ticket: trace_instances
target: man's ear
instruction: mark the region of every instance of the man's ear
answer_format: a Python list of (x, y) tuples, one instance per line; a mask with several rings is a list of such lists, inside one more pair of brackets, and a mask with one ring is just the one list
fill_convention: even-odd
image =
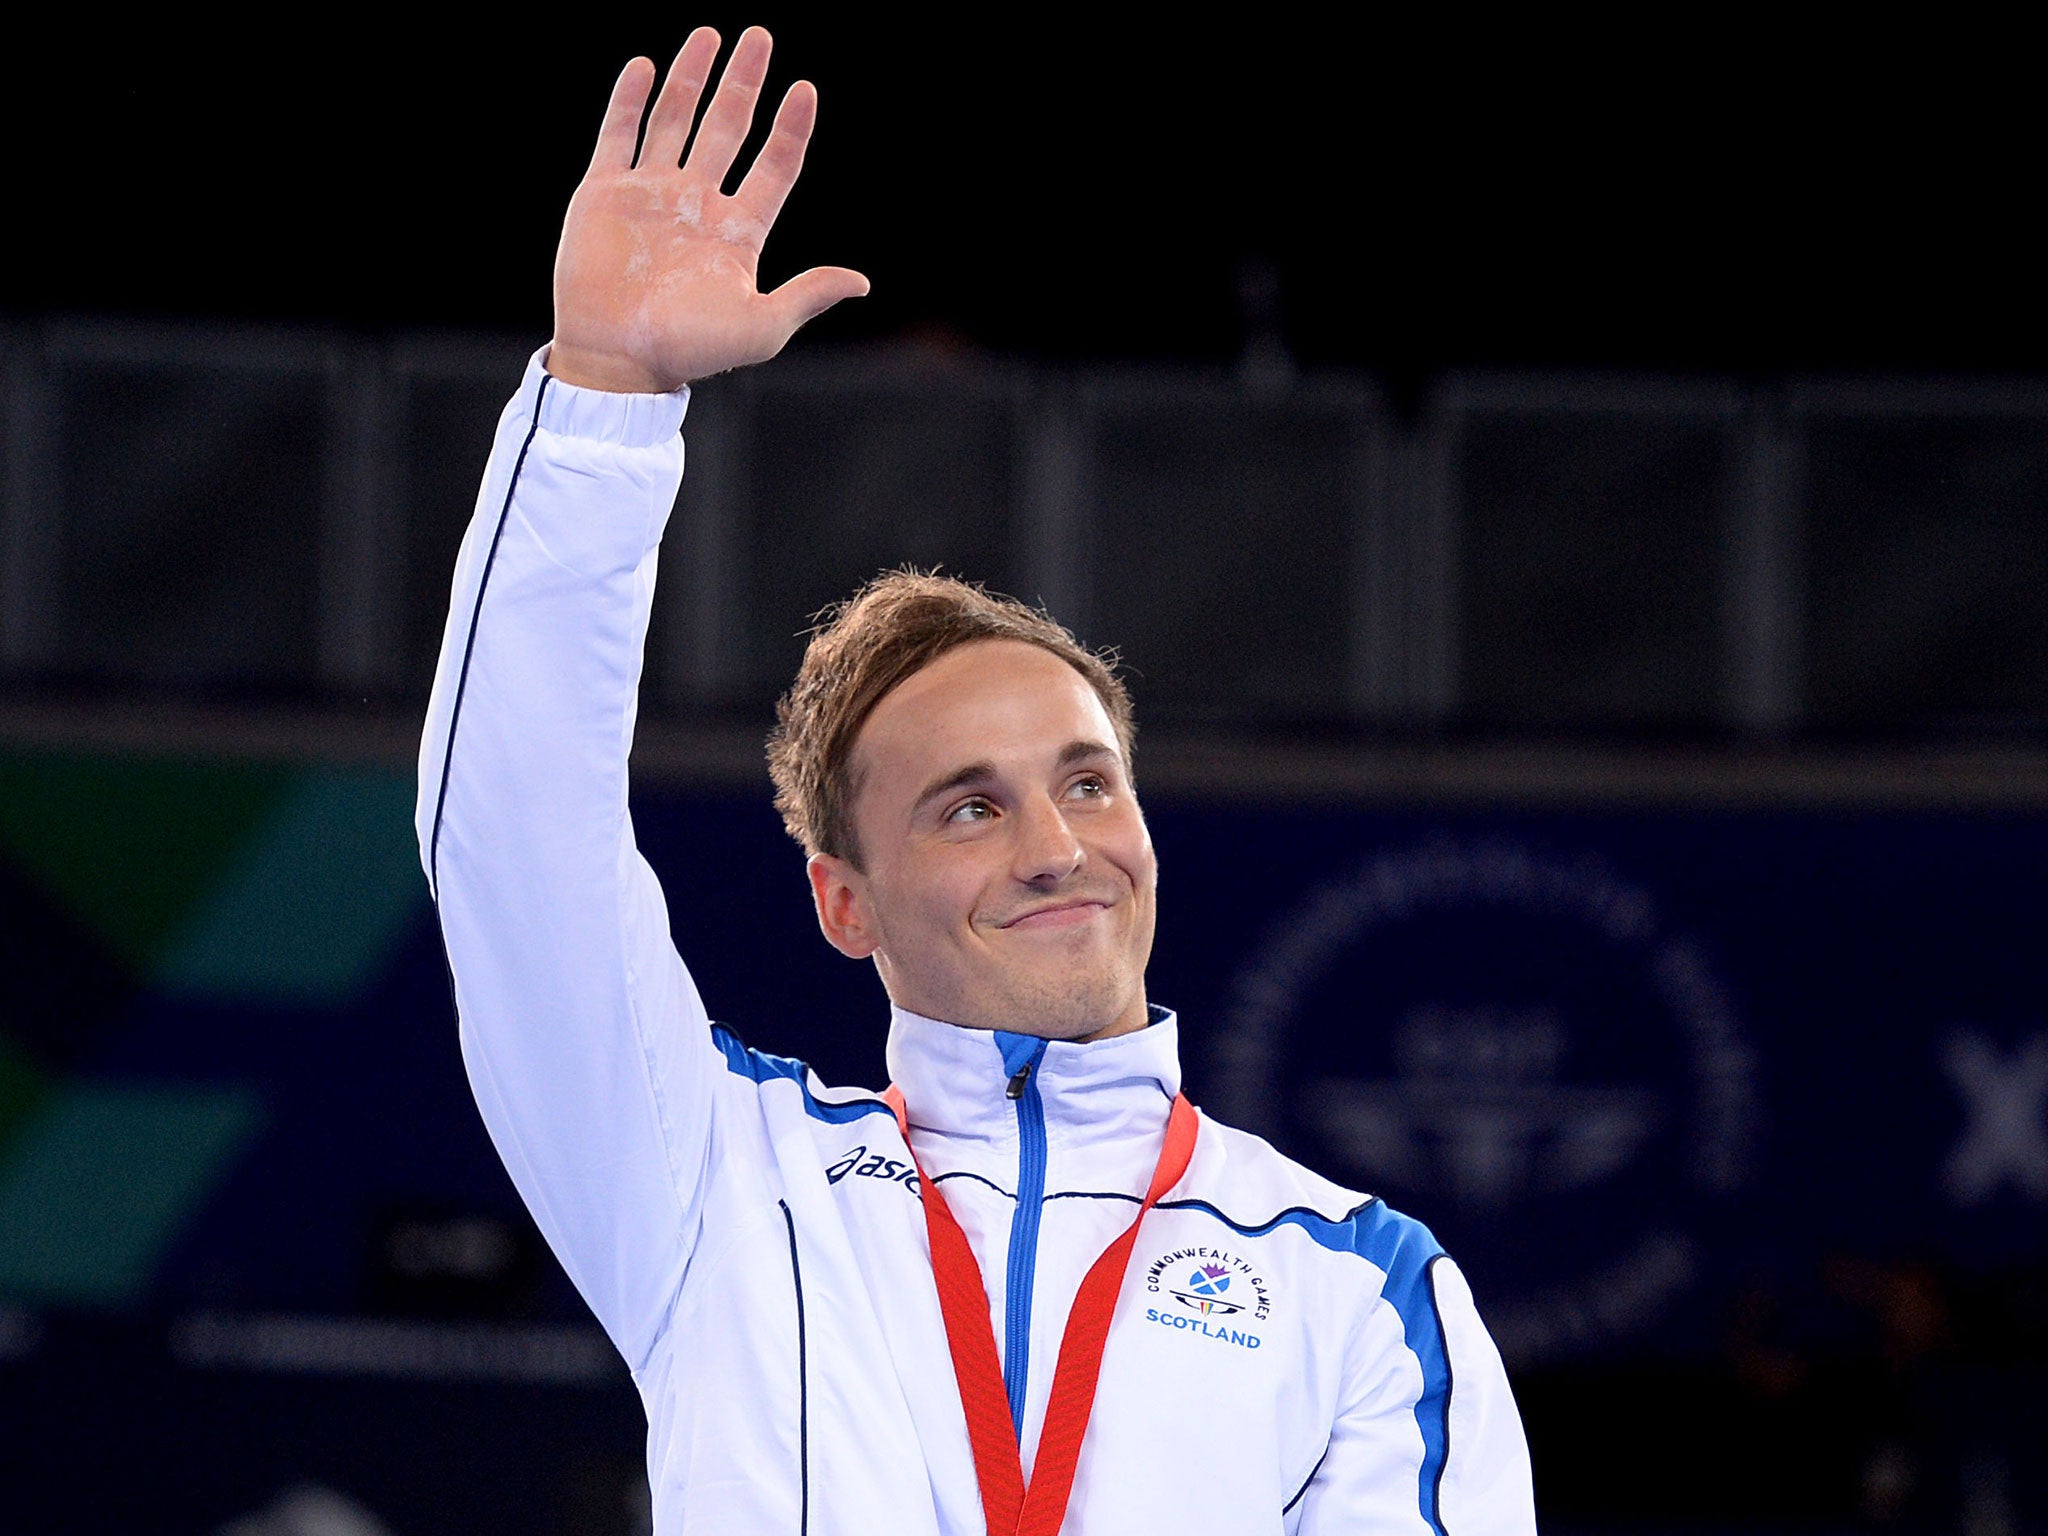
[(824, 853), (813, 854), (806, 863), (820, 927), (827, 941), (849, 958), (868, 959), (880, 947), (881, 936), (875, 919), (866, 877), (846, 859)]

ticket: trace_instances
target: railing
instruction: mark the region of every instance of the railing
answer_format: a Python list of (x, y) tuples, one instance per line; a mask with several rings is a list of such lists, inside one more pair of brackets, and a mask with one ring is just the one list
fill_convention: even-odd
[[(1368, 378), (1056, 370), (907, 349), (793, 356), (699, 386), (686, 430), (691, 468), (665, 548), (646, 694), (655, 719), (757, 714), (791, 673), (811, 614), (885, 565), (936, 565), (1045, 602), (1087, 639), (1123, 649), (1147, 720), (1196, 727), (1495, 731), (1777, 740), (1811, 733), (1907, 739), (2037, 738), (2048, 726), (2048, 387), (1965, 381), (1736, 383), (1560, 375), (1451, 377), (1401, 418)], [(0, 331), (7, 404), (0, 468), (0, 682), (400, 701), (424, 693), (444, 615), (448, 577), (492, 428), (530, 349), (522, 342), (455, 336), (386, 337), (78, 321)]]

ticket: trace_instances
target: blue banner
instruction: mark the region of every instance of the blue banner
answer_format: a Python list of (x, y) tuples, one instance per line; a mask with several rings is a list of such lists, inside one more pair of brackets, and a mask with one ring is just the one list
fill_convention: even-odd
[[(1537, 1452), (1546, 1519), (1691, 1516), (1776, 1510), (1797, 1480), (1817, 1517), (1873, 1506), (1895, 1441), (1921, 1460), (1900, 1486), (1952, 1512), (1976, 1475), (2017, 1511), (2041, 1507), (2024, 1454), (2048, 1379), (2034, 1282), (2048, 1254), (2048, 816), (2011, 813), (1289, 807), (1156, 796), (1147, 804), (1162, 869), (1151, 998), (1180, 1012), (1188, 1092), (1206, 1111), (1425, 1221), (1459, 1260), (1513, 1370)], [(0, 1401), (41, 1405), (4, 1439), (0, 1476), (27, 1530), (104, 1526), (201, 1532), (296, 1499), (350, 1498), (399, 1529), (540, 1530), (639, 1486), (637, 1406), (621, 1369), (528, 1223), (467, 1097), (439, 942), (413, 850), (405, 772), (12, 758), (0, 770)], [(818, 936), (799, 855), (761, 795), (649, 788), (634, 797), (638, 837), (665, 884), (677, 940), (712, 1011), (759, 1047), (808, 1059), (828, 1082), (880, 1085), (887, 1005), (871, 967), (844, 960)], [(1607, 1406), (1622, 1382), (1653, 1432), (1617, 1461), (1619, 1423)], [(141, 1481), (104, 1476), (108, 1441), (154, 1448)], [(517, 1409), (518, 1436), (469, 1431)], [(1948, 1408), (1885, 1418), (1915, 1394)]]

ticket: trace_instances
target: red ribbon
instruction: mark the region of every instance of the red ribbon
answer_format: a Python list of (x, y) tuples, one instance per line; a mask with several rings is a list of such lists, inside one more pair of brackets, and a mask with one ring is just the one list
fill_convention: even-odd
[[(1063, 1522), (1097, 1388), (1110, 1321), (1140, 1226), (1149, 1209), (1182, 1177), (1192, 1156), (1197, 1136), (1197, 1113), (1184, 1095), (1176, 1095), (1169, 1115), (1162, 1150), (1148, 1191), (1131, 1225), (1102, 1252), (1081, 1282), (1063, 1334), (1031, 1483), (1026, 1489), (1019, 1445), (993, 1337), (985, 1284), (969, 1244), (938, 1187), (919, 1164), (918, 1172), (937, 1288), (967, 1425), (989, 1536), (1056, 1536)], [(883, 1093), (909, 1146), (909, 1128), (903, 1095), (893, 1085)]]

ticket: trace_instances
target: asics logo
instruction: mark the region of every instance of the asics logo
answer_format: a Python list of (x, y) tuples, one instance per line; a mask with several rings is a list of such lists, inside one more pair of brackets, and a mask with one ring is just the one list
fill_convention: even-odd
[(855, 1147), (843, 1154), (824, 1170), (829, 1183), (836, 1184), (848, 1176), (879, 1179), (903, 1184), (913, 1195), (921, 1192), (915, 1166), (902, 1160), (887, 1158), (880, 1154), (870, 1154), (864, 1144)]

